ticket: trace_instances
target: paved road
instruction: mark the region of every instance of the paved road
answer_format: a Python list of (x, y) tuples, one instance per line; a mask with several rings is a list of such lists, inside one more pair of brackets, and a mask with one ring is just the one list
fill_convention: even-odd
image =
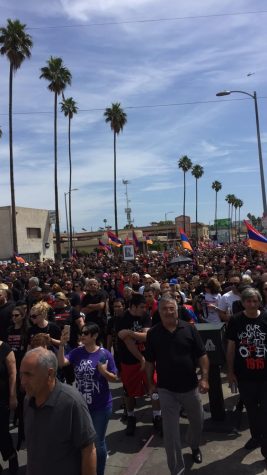
[[(125, 426), (120, 420), (122, 413), (120, 408), (121, 396), (121, 390), (120, 383), (112, 384), (112, 389), (114, 400), (114, 412), (108, 428), (107, 441), (109, 456), (105, 475), (169, 475), (166, 463), (166, 458), (161, 438), (153, 434), (152, 415), (148, 398), (138, 401), (136, 410), (136, 414), (138, 422), (135, 437), (125, 437)], [(247, 428), (246, 414), (244, 412), (240, 433), (236, 433), (231, 430), (232, 426), (231, 414), (229, 413), (227, 424), (219, 425), (212, 429), (208, 420), (206, 422), (207, 431), (204, 431), (202, 445), (203, 461), (201, 465), (192, 464), (190, 449), (185, 446), (183, 451), (186, 465), (186, 474), (201, 475), (258, 475), (267, 474), (259, 449), (249, 453), (242, 448), (249, 437), (249, 432)], [(223, 386), (226, 408), (230, 411), (234, 406), (236, 397), (231, 394), (225, 382)], [(20, 467), (20, 475), (25, 475), (26, 451), (22, 449), (19, 454)], [(183, 435), (186, 430), (187, 420), (181, 418), (181, 429)], [(208, 411), (208, 398), (204, 395), (203, 400), (204, 408)], [(207, 420), (210, 413), (205, 412)], [(4, 470), (3, 474), (8, 475), (8, 471)], [(14, 430), (14, 437), (16, 437), (16, 430)]]

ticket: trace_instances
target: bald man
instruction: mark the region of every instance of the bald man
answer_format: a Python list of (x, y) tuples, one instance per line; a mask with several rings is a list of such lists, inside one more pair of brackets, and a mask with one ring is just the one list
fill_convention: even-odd
[(65, 475), (96, 475), (96, 455), (94, 443), (95, 433), (86, 403), (77, 390), (56, 380), (57, 364), (56, 356), (51, 351), (38, 347), (26, 353), (22, 361), (20, 371), (21, 383), (27, 395), (25, 402), (24, 414), (26, 442), (28, 456), (27, 475), (57, 475), (61, 473)]

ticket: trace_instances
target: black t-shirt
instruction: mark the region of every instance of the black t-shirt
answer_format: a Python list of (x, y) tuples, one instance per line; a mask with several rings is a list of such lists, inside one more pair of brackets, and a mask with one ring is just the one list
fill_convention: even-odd
[(72, 349), (78, 345), (79, 328), (76, 322), (80, 317), (80, 313), (72, 307), (68, 306), (63, 308), (54, 308), (54, 321), (60, 330), (60, 334), (61, 333), (65, 325), (70, 325), (70, 337), (69, 344)]
[[(149, 328), (151, 325), (151, 319), (146, 315), (143, 317), (138, 317), (134, 316), (127, 310), (123, 317), (117, 319), (115, 325), (115, 329), (117, 333), (121, 330), (126, 329), (131, 330), (135, 332), (141, 332), (145, 328)], [(128, 349), (124, 342), (118, 337), (118, 348), (119, 358), (122, 363), (130, 365), (135, 364), (139, 362), (132, 354)], [(145, 351), (145, 347), (144, 343), (136, 343), (139, 350), (143, 355)]]
[[(101, 326), (102, 328), (106, 320), (105, 308), (101, 309), (103, 310), (95, 310), (91, 312), (87, 313), (85, 311), (86, 320), (85, 318), (87, 324), (87, 322), (92, 322), (96, 323)], [(98, 291), (95, 295), (87, 294), (84, 297), (82, 301), (82, 307), (85, 307), (90, 304), (97, 304), (102, 302), (106, 303), (106, 294), (102, 291)]]
[(41, 328), (36, 325), (34, 325), (29, 329), (28, 334), (28, 344), (30, 344), (33, 336), (39, 333), (45, 333), (50, 335), (50, 337), (56, 340), (60, 340), (61, 334), (61, 332), (59, 328), (56, 324), (52, 322), (48, 322), (47, 326), (43, 328)]
[(266, 351), (267, 347), (267, 312), (262, 312), (258, 318), (248, 318), (242, 311), (241, 313), (233, 316), (229, 321), (226, 333), (226, 338), (235, 342), (235, 348), (234, 371), (238, 380), (257, 381), (267, 381), (267, 355)]
[(12, 351), (10, 347), (7, 343), (3, 342), (0, 345), (0, 404), (2, 403), (6, 405), (8, 404), (9, 398), (9, 376), (6, 363), (6, 358), (11, 351)]
[(11, 319), (11, 315), (13, 310), (16, 304), (12, 301), (8, 301), (8, 302), (1, 306), (0, 309), (0, 340), (6, 342), (7, 340), (8, 329), (12, 322)]
[(79, 293), (74, 291), (69, 291), (71, 292), (66, 293), (66, 296), (69, 300), (72, 307), (76, 307), (76, 306), (80, 305), (81, 301)]
[(25, 354), (27, 350), (27, 338), (25, 334), (23, 334), (21, 329), (16, 329), (13, 326), (9, 327), (8, 332), (7, 342), (11, 349), (14, 352), (16, 360), (17, 369), (19, 369), (21, 361)]
[(149, 330), (147, 335), (146, 346), (146, 360), (156, 364), (156, 368), (158, 381), (157, 384), (159, 388), (163, 388), (175, 392), (187, 392), (197, 387), (198, 382), (196, 373), (197, 359), (206, 354), (205, 348), (202, 340), (198, 332), (194, 326), (178, 319), (177, 329), (173, 332), (169, 331), (160, 323)]

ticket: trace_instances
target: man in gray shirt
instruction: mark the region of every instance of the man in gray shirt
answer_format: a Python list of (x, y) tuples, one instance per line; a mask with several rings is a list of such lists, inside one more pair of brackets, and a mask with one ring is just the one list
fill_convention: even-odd
[(21, 382), (27, 394), (24, 411), (25, 429), (28, 462), (27, 467), (27, 475), (57, 475), (61, 473), (65, 475), (96, 475), (96, 455), (94, 443), (95, 433), (86, 403), (76, 389), (56, 381), (57, 360), (53, 352), (40, 347), (26, 353), (22, 361), (20, 370)]

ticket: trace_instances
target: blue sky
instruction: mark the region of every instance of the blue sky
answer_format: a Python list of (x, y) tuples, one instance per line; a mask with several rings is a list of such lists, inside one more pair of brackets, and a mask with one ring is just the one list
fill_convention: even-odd
[[(173, 211), (169, 218), (182, 214), (183, 186), (183, 175), (177, 166), (177, 160), (185, 154), (204, 167), (204, 175), (199, 181), (199, 221), (208, 223), (214, 220), (215, 192), (210, 188), (213, 181), (218, 180), (223, 184), (218, 196), (218, 217), (227, 217), (226, 194), (233, 193), (245, 202), (240, 217), (245, 218), (248, 212), (258, 215), (262, 215), (262, 207), (253, 100), (239, 94), (216, 99), (216, 92), (226, 89), (251, 92), (257, 90), (264, 162), (267, 154), (267, 93), (266, 89), (267, 63), (267, 13), (222, 15), (227, 13), (267, 11), (265, 0), (238, 0), (234, 1), (198, 0), (100, 0), (93, 2), (86, 0), (22, 0), (0, 0), (2, 25), (9, 18), (17, 18), (26, 23), (33, 38), (32, 58), (24, 63), (14, 78), (14, 113), (27, 112), (27, 114), (14, 114), (14, 146), (16, 201), (17, 206), (54, 209), (53, 166), (53, 95), (48, 91), (46, 82), (39, 79), (40, 71), (50, 56), (60, 56), (73, 75), (72, 86), (66, 90), (65, 96), (75, 98), (81, 111), (73, 119), (72, 145), (73, 165), (73, 188), (79, 188), (73, 195), (73, 224), (76, 230), (98, 228), (106, 217), (109, 225), (114, 225), (113, 200), (113, 136), (103, 117), (104, 109), (114, 102), (120, 102), (128, 117), (128, 122), (118, 140), (118, 198), (119, 226), (123, 227), (126, 223), (123, 179), (128, 179), (132, 213), (136, 226), (164, 219), (165, 212)], [(0, 57), (0, 122), (3, 132), (0, 148), (0, 206), (10, 204), (8, 132), (8, 64), (6, 58)], [(61, 224), (62, 232), (65, 228), (64, 194), (68, 188), (67, 119), (59, 113), (59, 165), (58, 169)], [(195, 182), (189, 171), (187, 175), (187, 198), (186, 213), (195, 216)], [(170, 21), (134, 22), (151, 19), (174, 19)], [(136, 107), (157, 105), (163, 107)]]

